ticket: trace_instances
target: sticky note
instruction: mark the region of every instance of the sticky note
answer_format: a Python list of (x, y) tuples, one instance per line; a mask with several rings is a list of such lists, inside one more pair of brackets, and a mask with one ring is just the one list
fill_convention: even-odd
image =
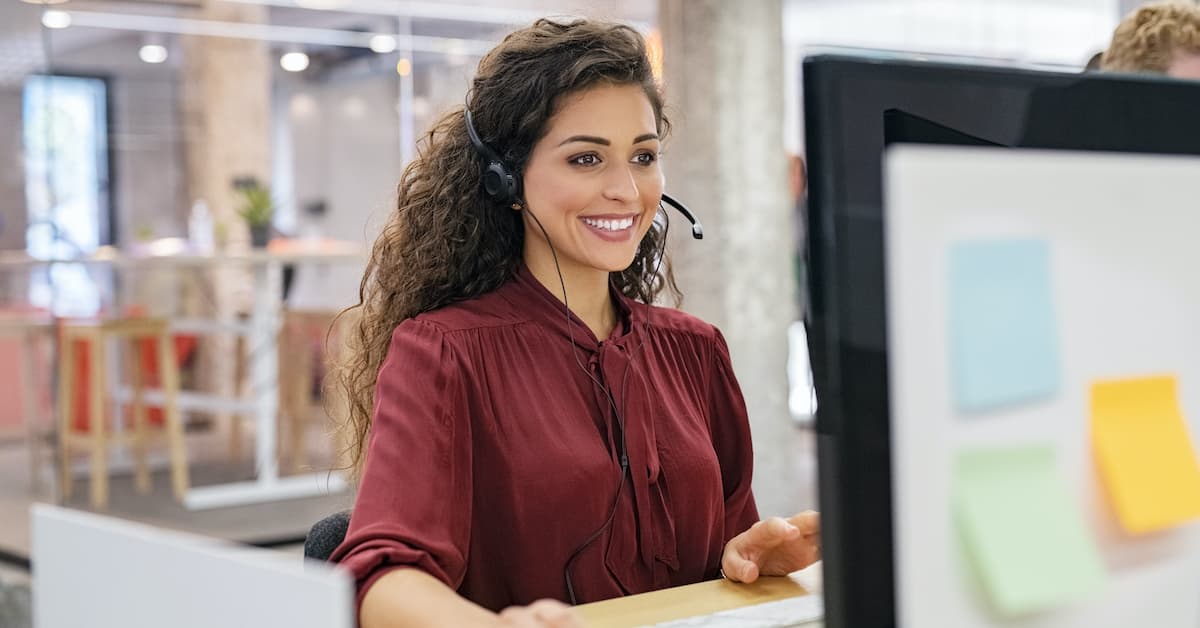
[(1176, 378), (1170, 375), (1093, 383), (1091, 388), (1090, 403), (1092, 442), (1099, 475), (1119, 521), (1126, 531), (1136, 534), (1162, 530), (1200, 516), (1200, 469), (1190, 435), (1178, 402)]
[(1042, 240), (1015, 239), (962, 242), (952, 245), (949, 257), (949, 308), (952, 387), (956, 408), (964, 412), (986, 410), (1050, 397), (1057, 391), (1059, 376), (1059, 365), (1053, 299), (1050, 277), (1050, 251), (1048, 243)]
[(956, 459), (953, 480), (954, 515), (968, 559), (995, 612), (1010, 617), (1048, 609), (1089, 595), (1099, 590), (1105, 579), (1101, 561), (1076, 499), (1068, 491), (1058, 471), (1053, 449), (1048, 446), (1035, 445), (985, 449), (961, 452)]

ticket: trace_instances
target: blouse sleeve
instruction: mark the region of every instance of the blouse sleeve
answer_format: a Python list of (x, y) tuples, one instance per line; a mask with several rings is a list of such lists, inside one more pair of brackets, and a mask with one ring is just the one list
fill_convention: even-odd
[(709, 402), (710, 428), (721, 471), (724, 499), (724, 542), (744, 531), (760, 519), (751, 487), (753, 468), (753, 455), (750, 428), (744, 399), (733, 370), (727, 344), (720, 331), (714, 329), (715, 335)]
[(347, 536), (330, 558), (350, 571), (356, 580), (358, 605), (369, 587), (387, 572), (400, 567), (418, 567), (456, 590), (463, 579), (470, 536), (472, 493), (472, 451), (467, 399), (461, 369), (441, 331), (425, 323), (409, 319), (395, 329), (386, 359), (379, 370), (366, 460)]

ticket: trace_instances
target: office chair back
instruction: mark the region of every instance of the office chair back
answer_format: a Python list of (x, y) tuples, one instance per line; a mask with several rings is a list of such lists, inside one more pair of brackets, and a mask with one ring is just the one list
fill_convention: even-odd
[(304, 546), (304, 554), (306, 558), (322, 561), (327, 561), (337, 547), (341, 544), (345, 537), (349, 526), (351, 510), (344, 510), (330, 515), (322, 519), (312, 526), (306, 538)]

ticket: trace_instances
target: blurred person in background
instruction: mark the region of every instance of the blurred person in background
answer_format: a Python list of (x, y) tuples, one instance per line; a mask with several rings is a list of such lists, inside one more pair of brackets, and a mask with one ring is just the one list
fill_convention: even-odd
[(1162, 74), (1173, 78), (1200, 79), (1200, 5), (1189, 2), (1174, 1), (1145, 5), (1132, 12), (1121, 21), (1115, 30), (1109, 47), (1103, 54), (1101, 69), (1107, 71)]
[(353, 353), (341, 379), (351, 399), (351, 452), (362, 477), (347, 536), (331, 558), (355, 575), (361, 626), (578, 626), (579, 618), (564, 602), (582, 603), (718, 578), (748, 582), (801, 569), (819, 558), (819, 524), (816, 512), (760, 521), (751, 488), (752, 452), (746, 409), (723, 337), (715, 327), (680, 311), (652, 306), (660, 295), (679, 297), (664, 249), (669, 222), (659, 222), (664, 181), (658, 158), (669, 127), (641, 34), (628, 26), (603, 22), (542, 20), (510, 35), (481, 61), (465, 104), (437, 120), (399, 182), (398, 205), (374, 246), (360, 289)]

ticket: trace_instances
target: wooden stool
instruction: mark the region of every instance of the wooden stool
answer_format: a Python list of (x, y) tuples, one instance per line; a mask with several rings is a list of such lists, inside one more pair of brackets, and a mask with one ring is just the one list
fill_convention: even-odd
[[(110, 443), (132, 444), (135, 458), (135, 485), (139, 493), (148, 493), (152, 485), (146, 458), (146, 443), (149, 432), (142, 373), (137, 340), (154, 338), (157, 351), (158, 374), (163, 393), (164, 422), (162, 430), (167, 442), (173, 490), (176, 499), (182, 501), (189, 486), (182, 423), (178, 405), (179, 375), (173, 343), (165, 319), (134, 317), (99, 321), (65, 322), (62, 327), (59, 373), (59, 432), (62, 497), (69, 498), (72, 491), (70, 471), (71, 445), (78, 444), (91, 450), (91, 505), (97, 509), (106, 508), (108, 499), (107, 451)], [(106, 361), (109, 340), (127, 340), (129, 344), (124, 367), (130, 372), (133, 391), (132, 407), (134, 423), (132, 434), (124, 430), (118, 435), (106, 431), (107, 384)], [(88, 428), (86, 432), (77, 431), (74, 419), (75, 370), (75, 342), (81, 340), (89, 343), (89, 393)]]
[[(288, 469), (295, 472), (304, 471), (309, 463), (305, 436), (314, 416), (312, 409), (312, 383), (317, 372), (318, 363), (314, 359), (312, 340), (319, 335), (322, 348), (321, 354), (326, 365), (336, 358), (347, 323), (343, 320), (337, 321), (337, 327), (331, 330), (339, 312), (326, 310), (289, 310), (284, 312), (277, 343), (278, 361), (277, 371), (279, 400), (277, 418), (279, 441), (278, 460), (288, 459)], [(244, 338), (238, 337), (236, 347), (237, 363), (235, 370), (237, 397), (244, 400), (247, 365)], [(230, 456), (235, 460), (240, 459), (243, 436), (242, 415), (234, 414), (230, 428)], [(333, 438), (334, 458), (340, 458), (342, 445), (339, 440)], [(329, 355), (325, 353), (327, 332), (331, 332)]]
[(319, 337), (322, 356), (328, 364), (330, 356), (325, 356), (325, 338), (337, 315), (337, 311), (303, 311), (294, 310), (286, 312), (281, 338), (279, 364), (281, 423), (281, 434), (286, 435), (286, 444), (280, 451), (290, 454), (291, 469), (297, 471), (304, 470), (308, 463), (308, 449), (305, 436), (313, 417), (312, 406), (312, 387), (318, 365), (314, 358), (313, 338)]

